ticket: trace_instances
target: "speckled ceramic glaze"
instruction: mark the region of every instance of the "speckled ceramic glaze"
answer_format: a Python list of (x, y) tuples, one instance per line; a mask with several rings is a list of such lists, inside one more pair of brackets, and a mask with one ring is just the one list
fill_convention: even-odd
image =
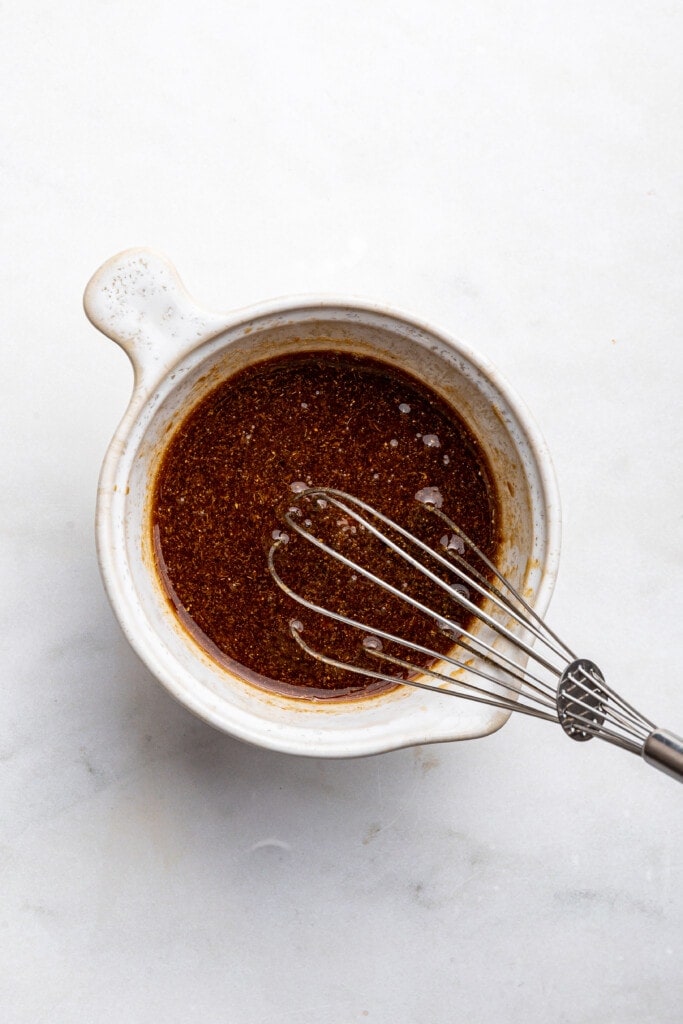
[(311, 297), (274, 301), (221, 316), (199, 309), (188, 296), (170, 262), (152, 251), (134, 248), (111, 259), (97, 271), (87, 286), (83, 304), (91, 322), (126, 351), (134, 367), (135, 381), (132, 399), (107, 453), (100, 477), (97, 511), (98, 554), (103, 579), (114, 610), (129, 641), (155, 676), (187, 707), (218, 728), (250, 742), (291, 753), (336, 757), (369, 754), (409, 745), (482, 736), (500, 727), (509, 715), (497, 709), (404, 687), (388, 694), (358, 700), (316, 703), (260, 690), (215, 664), (179, 624), (156, 577), (150, 543), (149, 524), (151, 485), (168, 436), (190, 411), (216, 384), (248, 365), (279, 353), (335, 347), (399, 363), (426, 382), (459, 410), (484, 447), (499, 485), (504, 541), (499, 565), (542, 614), (553, 590), (559, 556), (560, 514), (556, 483), (547, 449), (523, 406), (489, 363), (446, 334), (404, 314), (379, 306), (340, 299)]

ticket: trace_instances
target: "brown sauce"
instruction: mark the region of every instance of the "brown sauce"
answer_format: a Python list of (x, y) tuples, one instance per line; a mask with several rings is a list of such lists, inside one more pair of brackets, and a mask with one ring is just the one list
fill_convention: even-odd
[[(279, 589), (268, 572), (267, 554), (289, 508), (302, 521), (320, 516), (315, 525), (398, 587), (409, 590), (438, 614), (456, 617), (452, 600), (434, 585), (417, 577), (338, 514), (296, 494), (303, 484), (336, 488), (363, 499), (438, 548), (445, 527), (414, 498), (424, 488), (438, 488), (446, 511), (491, 559), (498, 547), (498, 500), (493, 477), (477, 441), (456, 412), (424, 384), (403, 371), (374, 359), (331, 351), (280, 356), (244, 369), (207, 395), (175, 431), (161, 460), (152, 496), (151, 525), (158, 574), (183, 625), (212, 658), (258, 685), (299, 696), (321, 698), (375, 692), (388, 686), (315, 661), (291, 638), (290, 621), (299, 620), (308, 645), (341, 660), (400, 675), (392, 666), (381, 667), (363, 648), (362, 634), (304, 609)], [(290, 540), (277, 555), (277, 569), (288, 584), (308, 598), (365, 623), (446, 653), (454, 644), (425, 616), (322, 555), (289, 530)], [(417, 654), (408, 659), (418, 667), (430, 661)]]

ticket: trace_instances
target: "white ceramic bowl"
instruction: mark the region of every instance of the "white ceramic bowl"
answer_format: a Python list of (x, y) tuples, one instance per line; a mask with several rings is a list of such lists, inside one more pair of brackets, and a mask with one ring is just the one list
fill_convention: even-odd
[(221, 316), (201, 310), (188, 296), (170, 262), (152, 251), (134, 248), (111, 259), (96, 272), (86, 288), (83, 307), (92, 323), (125, 350), (134, 366), (135, 382), (131, 401), (106, 455), (100, 476), (97, 511), (98, 554), (103, 579), (115, 613), (129, 641), (155, 676), (186, 706), (214, 726), (251, 743), (296, 754), (337, 757), (363, 755), (426, 742), (473, 738), (493, 732), (507, 720), (508, 713), (486, 706), (405, 687), (372, 698), (317, 703), (266, 692), (220, 668), (188, 635), (171, 609), (155, 573), (149, 530), (151, 486), (167, 438), (197, 402), (221, 381), (250, 364), (287, 351), (336, 347), (397, 363), (425, 381), (461, 412), (486, 452), (499, 487), (504, 541), (499, 565), (542, 615), (554, 588), (560, 545), (560, 505), (548, 450), (523, 405), (491, 365), (445, 333), (387, 307), (328, 297), (276, 300)]

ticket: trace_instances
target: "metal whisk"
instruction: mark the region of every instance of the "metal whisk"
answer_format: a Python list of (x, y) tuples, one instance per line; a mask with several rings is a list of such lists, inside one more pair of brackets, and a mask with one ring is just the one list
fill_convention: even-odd
[[(288, 528), (330, 558), (428, 617), (453, 644), (446, 654), (381, 629), (308, 599), (287, 585), (275, 562), (289, 539), (287, 532), (277, 531), (267, 559), (271, 575), (280, 588), (303, 607), (360, 632), (359, 651), (375, 660), (377, 669), (345, 661), (310, 647), (302, 635), (303, 626), (296, 618), (289, 623), (292, 637), (307, 654), (328, 666), (387, 683), (408, 685), (489, 705), (558, 723), (569, 737), (580, 742), (596, 737), (643, 757), (647, 763), (683, 782), (683, 739), (657, 727), (610, 687), (593, 661), (576, 657), (481, 551), (433, 501), (422, 502), (426, 510), (440, 519), (448, 531), (438, 551), (369, 505), (348, 493), (329, 488), (310, 488), (297, 495), (297, 502), (284, 517)], [(334, 510), (353, 531), (365, 531), (409, 567), (443, 591), (476, 627), (466, 628), (454, 618), (438, 613), (317, 535), (313, 517), (320, 508)], [(421, 664), (408, 659), (417, 655)]]

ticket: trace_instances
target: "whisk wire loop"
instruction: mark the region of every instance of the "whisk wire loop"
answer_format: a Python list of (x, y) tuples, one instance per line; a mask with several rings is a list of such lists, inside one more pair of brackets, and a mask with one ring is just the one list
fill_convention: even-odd
[[(526, 678), (518, 673), (518, 663), (502, 652), (454, 621), (441, 615), (437, 617), (427, 606), (374, 574), (363, 566), (349, 559), (303, 527), (288, 513), (284, 518), (288, 526), (318, 549), (378, 586), (383, 590), (403, 600), (417, 610), (433, 618), (438, 618), (441, 625), (459, 635), (458, 646), (473, 653), (486, 663), (522, 683), (526, 681), (529, 689), (541, 694), (553, 694), (554, 690), (540, 678), (529, 672)], [(309, 601), (288, 587), (275, 568), (274, 557), (278, 545), (276, 541), (269, 554), (269, 569), (279, 586), (291, 597), (303, 606), (333, 620), (409, 648), (434, 660), (444, 659), (456, 667), (489, 677), (474, 667), (428, 648), (421, 647), (401, 637), (386, 633), (369, 624), (363, 623)], [(450, 587), (378, 531), (371, 527), (372, 532), (415, 568), (443, 587), (452, 599), (470, 611), (478, 607)], [(513, 635), (488, 615), (482, 614), (482, 619), (502, 636), (511, 639)], [(462, 636), (468, 636), (471, 646), (461, 640)], [(543, 660), (542, 664), (552, 671), (552, 666)], [(446, 567), (451, 568), (450, 564), (441, 559)], [(344, 508), (338, 501), (334, 503), (339, 507)], [(520, 688), (517, 693), (524, 694)]]
[[(275, 567), (275, 556), (282, 541), (278, 540), (271, 547), (268, 557), (269, 570), (274, 580), (283, 591), (300, 605), (331, 620), (356, 629), (365, 634), (405, 648), (434, 662), (441, 661), (491, 682), (491, 675), (475, 665), (463, 661), (448, 653), (440, 653), (433, 649), (332, 610), (309, 600), (288, 586)], [(405, 680), (394, 677), (379, 676), (364, 667), (354, 665), (323, 654), (314, 650), (301, 639), (299, 628), (290, 622), (290, 632), (302, 649), (322, 662), (331, 666), (374, 678), (380, 678), (389, 682), (407, 682), (411, 685), (419, 688), (421, 684), (415, 679)], [(507, 672), (509, 677), (518, 681), (521, 686), (515, 687), (506, 683), (506, 688), (523, 696), (528, 696), (522, 687), (527, 684), (524, 675), (513, 670), (519, 668), (512, 660), (501, 656), (500, 664), (489, 655), (476, 652), (472, 648), (459, 641), (458, 646), (479, 654), (480, 660), (485, 661)], [(420, 672), (436, 675), (447, 683), (471, 687), (467, 682), (429, 669), (419, 668)], [(530, 684), (530, 688), (538, 691), (538, 699), (550, 706), (554, 705), (542, 688)], [(387, 654), (367, 649), (366, 654), (388, 658)], [(323, 550), (330, 550), (315, 538), (308, 538)], [(413, 673), (419, 670), (414, 663), (404, 662)], [(515, 710), (526, 710), (515, 705)], [(546, 687), (551, 695), (552, 690)]]
[[(443, 567), (456, 575), (463, 583), (494, 603), (498, 609), (512, 614), (519, 625), (536, 635), (559, 656), (562, 657), (533, 626), (524, 620), (509, 602), (501, 600), (501, 595), (492, 587), (479, 584), (450, 559), (443, 556), (401, 526), (359, 499), (331, 489), (316, 489), (302, 493), (314, 497), (324, 494), (324, 499), (352, 518), (414, 569), (439, 587), (470, 614), (475, 615), (498, 634), (516, 645), (550, 671), (558, 672), (554, 665), (536, 652), (523, 640), (516, 636), (500, 622), (434, 573), (375, 526), (367, 517), (372, 515)], [(444, 620), (448, 627), (469, 636), (491, 653), (491, 647), (472, 635), (456, 623), (438, 616), (420, 602), (326, 544), (287, 513), (284, 518), (287, 525), (317, 548), (383, 589), (405, 601), (424, 614)], [(353, 508), (351, 502), (363, 509), (367, 514), (364, 518)], [(475, 545), (469, 542), (474, 552), (491, 565)]]
[[(468, 617), (466, 626), (430, 606), (316, 535), (312, 518), (297, 521), (303, 509), (298, 505), (284, 516), (287, 526), (314, 548), (430, 620), (454, 644), (447, 654), (357, 619), (311, 599), (288, 585), (275, 561), (289, 537), (279, 532), (268, 553), (268, 569), (281, 590), (303, 607), (377, 641), (387, 641), (395, 650), (385, 651), (380, 644), (362, 644), (363, 654), (400, 670), (397, 674), (379, 671), (314, 649), (301, 636), (302, 623), (290, 622), (290, 632), (301, 649), (311, 657), (335, 669), (394, 685), (406, 685), (442, 695), (446, 694), (557, 723), (573, 739), (583, 741), (596, 737), (640, 756), (664, 772), (683, 782), (683, 739), (659, 729), (607, 684), (594, 661), (578, 658), (494, 564), (435, 503), (422, 503), (422, 507), (439, 518), (460, 544), (445, 544), (443, 554), (363, 500), (337, 489), (312, 487), (296, 495), (309, 515), (330, 506), (354, 522), (413, 571), (446, 594)], [(417, 664), (396, 653), (396, 649), (415, 655), (427, 663)]]

